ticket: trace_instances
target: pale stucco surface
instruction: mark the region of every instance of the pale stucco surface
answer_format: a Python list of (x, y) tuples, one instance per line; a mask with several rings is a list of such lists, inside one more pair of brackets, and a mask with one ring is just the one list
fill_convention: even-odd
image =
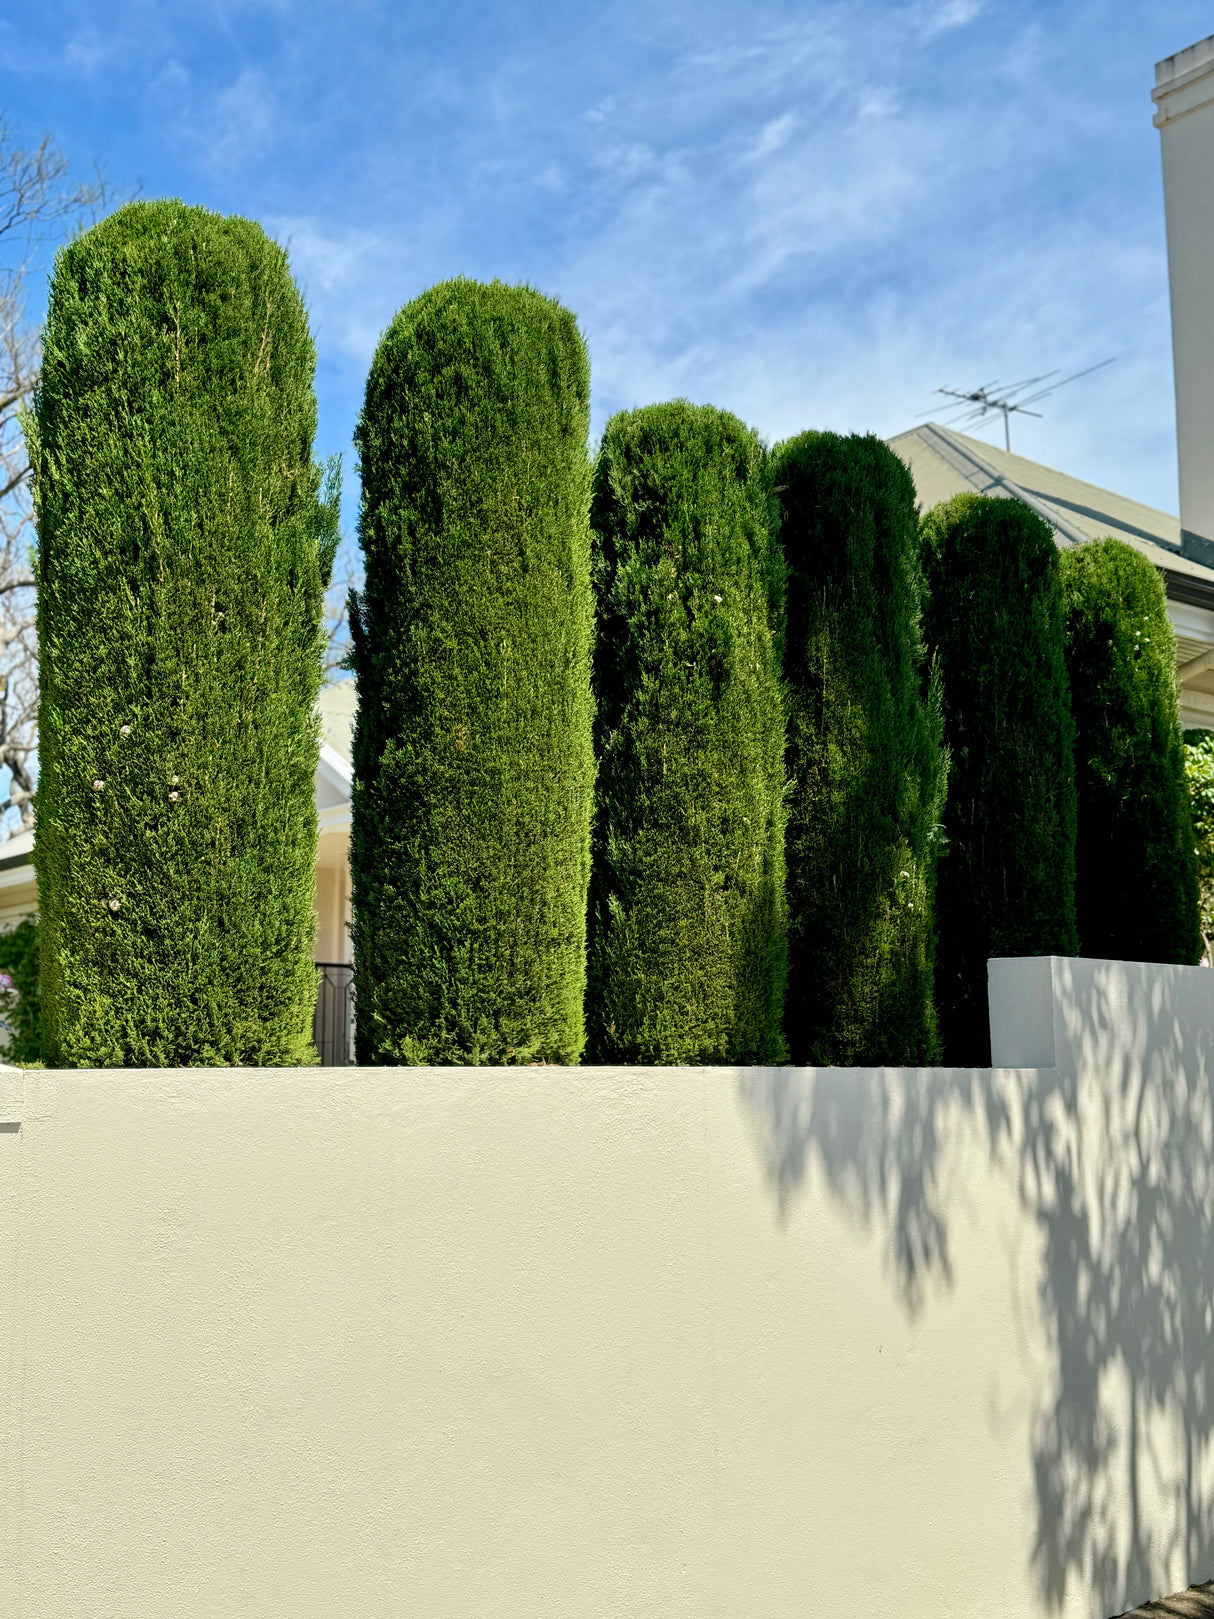
[(866, 1609), (897, 1615), (1105, 1615), (1214, 1572), (1208, 1376), (1214, 1193), (1210, 1183), (1214, 971), (1048, 962), (993, 964), (996, 1039), (1054, 1043), (1057, 1067), (959, 1071), (570, 1069), (35, 1072), (0, 1079), (0, 1358), (5, 1374), (0, 1614), (36, 1619), (149, 1615), (568, 1616), (787, 1616)]

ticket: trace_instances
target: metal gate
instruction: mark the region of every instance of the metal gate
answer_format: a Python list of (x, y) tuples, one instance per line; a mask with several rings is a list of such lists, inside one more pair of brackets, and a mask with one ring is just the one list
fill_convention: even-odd
[(353, 965), (341, 963), (316, 963), (319, 979), (313, 1027), (313, 1040), (322, 1066), (350, 1065), (354, 1059), (354, 998)]

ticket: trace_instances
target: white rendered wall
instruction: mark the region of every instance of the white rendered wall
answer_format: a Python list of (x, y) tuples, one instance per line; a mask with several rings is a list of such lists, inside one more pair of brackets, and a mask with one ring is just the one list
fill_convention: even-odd
[(1048, 961), (992, 963), (992, 1020), (1000, 1056), (1040, 1061), (1051, 1043), (1058, 1066), (971, 1070), (501, 1069), (31, 1072), (0, 1078), (0, 1612), (19, 1619), (245, 1616), (520, 1619), (777, 1619), (870, 1610), (909, 1619), (990, 1614), (1101, 1617), (1214, 1573), (1210, 1304), (1214, 1287), (1214, 971)]
[(1161, 138), (1171, 300), (1178, 448), (1181, 529), (1214, 543), (1214, 115), (1214, 40), (1213, 36), (1157, 64), (1154, 95)]

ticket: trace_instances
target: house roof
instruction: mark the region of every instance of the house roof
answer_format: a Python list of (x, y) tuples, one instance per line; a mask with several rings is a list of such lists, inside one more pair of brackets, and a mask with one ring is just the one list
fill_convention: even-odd
[(0, 843), (0, 872), (28, 864), (31, 858), (34, 841), (34, 830), (30, 828), (13, 834)]
[(931, 422), (887, 440), (911, 472), (921, 506), (926, 510), (963, 492), (1021, 499), (1050, 525), (1060, 544), (1075, 544), (1109, 536), (1124, 540), (1145, 555), (1163, 572), (1170, 600), (1214, 611), (1214, 567), (1186, 551), (1179, 518)]
[(321, 719), (322, 739), (347, 761), (352, 759), (352, 734), (357, 705), (356, 682), (352, 677), (336, 683), (325, 686), (320, 693), (318, 704)]

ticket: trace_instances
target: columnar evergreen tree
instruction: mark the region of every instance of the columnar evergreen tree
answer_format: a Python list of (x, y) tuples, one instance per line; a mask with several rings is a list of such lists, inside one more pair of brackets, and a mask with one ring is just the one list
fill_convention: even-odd
[(780, 674), (783, 583), (767, 456), (755, 434), (723, 411), (679, 401), (620, 414), (608, 422), (596, 467), (592, 500), (598, 627), (595, 660), (599, 778), (591, 899), (588, 1003), (592, 1050), (596, 1059), (665, 1063), (769, 1063), (782, 1058), (781, 1020), (786, 963), (783, 839), (784, 743)]
[(1049, 527), (1021, 502), (1011, 499), (964, 495), (926, 514), (922, 526), (927, 594), (924, 638), (938, 660), (950, 769), (944, 824), (948, 847), (938, 869), (935, 998), (946, 1062), (982, 1066), (990, 1061), (986, 963), (991, 957), (1076, 954), (1075, 881), (1076, 813), (1072, 718), (1064, 655), (1064, 612), (1057, 547)]
[(312, 457), (314, 349), (283, 251), (252, 222), (166, 201), (128, 205), (71, 243), (57, 258), (45, 331), (42, 379), (28, 423), (38, 528), (41, 749), (35, 857), (40, 897), (42, 1030), (50, 1065), (288, 1065), (316, 1060), (310, 1039), (315, 990), (313, 910), (322, 599), (335, 541), (334, 491), (325, 503)]
[(39, 932), (37, 916), (23, 918), (11, 931), (0, 934), (0, 1015), (8, 1029), (9, 1039), (0, 1056), (0, 1060), (20, 1065), (42, 1061), (41, 1017), (39, 1001)]
[(1126, 543), (1112, 538), (1070, 549), (1060, 557), (1066, 609), (1066, 658), (1076, 730), (1075, 759), (1078, 797), (1077, 914), (1081, 954), (1090, 957), (1194, 964), (1202, 955), (1197, 873), (1175, 678), (1175, 647), (1162, 577), (1149, 560)]
[(788, 693), (788, 776), (792, 782), (788, 826), (789, 978), (785, 1022), (791, 1062), (842, 1065), (929, 1064), (939, 1055), (932, 991), (936, 832), (942, 816), (946, 771), (937, 685), (924, 680), (920, 619), (922, 595), (915, 488), (904, 463), (879, 439), (809, 432), (776, 449), (773, 470), (783, 512), (781, 535), (788, 574), (785, 670)]
[(1200, 923), (1203, 941), (1203, 960), (1209, 961), (1211, 943), (1214, 939), (1214, 731), (1207, 729), (1192, 729), (1183, 732), (1184, 754), (1200, 905)]
[(585, 922), (593, 780), (590, 674), (592, 615), (589, 569), (588, 361), (573, 315), (532, 289), (459, 280), (438, 285), (404, 308), (386, 330), (373, 361), (357, 435), (363, 481), (360, 527), (367, 588), (351, 605), (352, 660), (358, 683), (351, 862), (358, 1061), (410, 1063), (577, 1062), (584, 1044)]

